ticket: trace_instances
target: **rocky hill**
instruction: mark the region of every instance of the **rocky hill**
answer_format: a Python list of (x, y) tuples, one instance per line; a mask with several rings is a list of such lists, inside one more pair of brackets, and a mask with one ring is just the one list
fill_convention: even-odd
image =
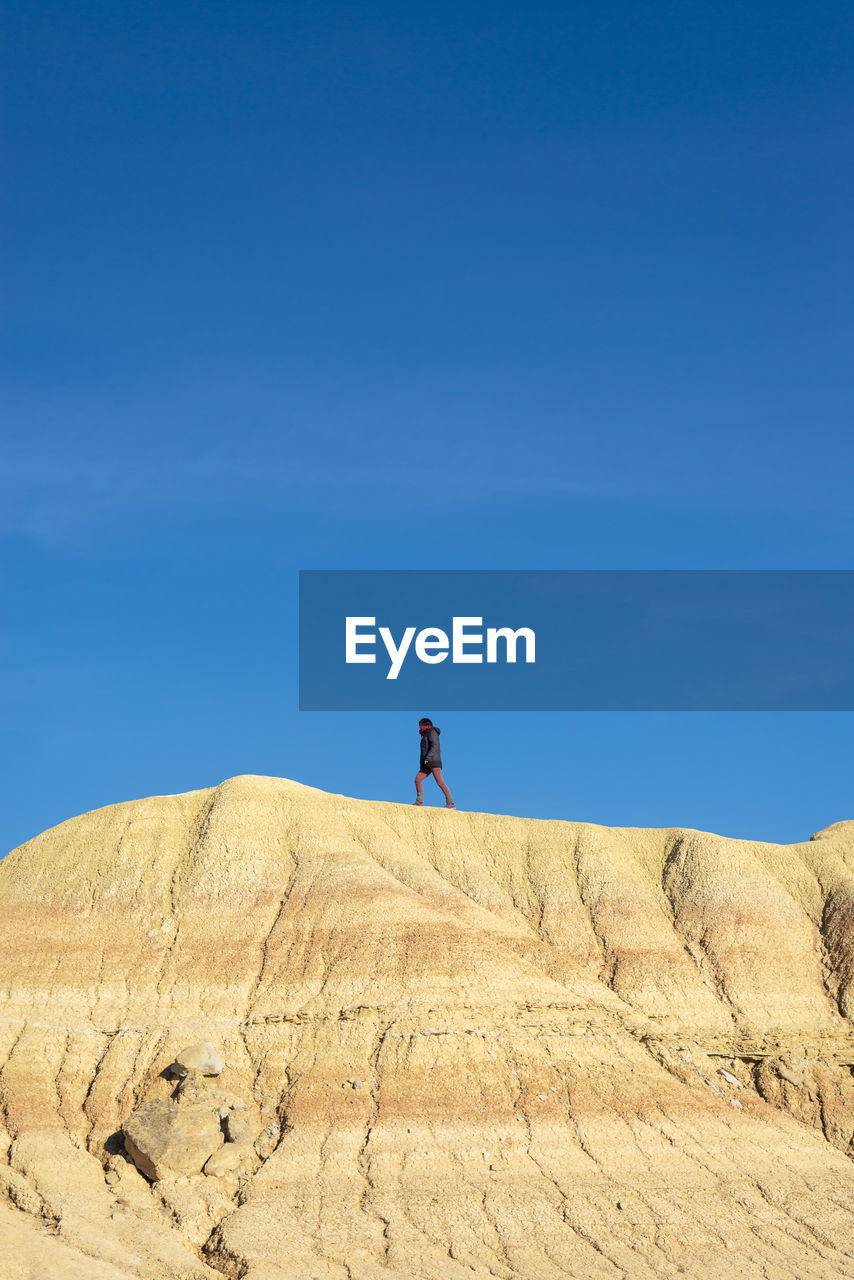
[(3, 1280), (210, 1280), (221, 1275), (252, 1280), (612, 1280), (854, 1277), (854, 822), (841, 822), (794, 846), (741, 842), (691, 830), (618, 829), (359, 801), (271, 778), (238, 777), (210, 790), (121, 804), (73, 818), (14, 851), (0, 865), (3, 1006), (0, 1017), (0, 1269)]

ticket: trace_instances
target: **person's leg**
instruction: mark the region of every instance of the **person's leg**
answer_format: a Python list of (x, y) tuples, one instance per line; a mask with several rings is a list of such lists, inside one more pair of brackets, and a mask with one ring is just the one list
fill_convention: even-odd
[(423, 783), (428, 775), (427, 772), (419, 771), (415, 777), (416, 799), (415, 804), (423, 803)]
[(448, 787), (443, 778), (442, 771), (440, 768), (434, 768), (432, 772), (435, 779), (440, 788), (443, 792), (446, 798), (446, 803), (453, 804), (451, 794)]

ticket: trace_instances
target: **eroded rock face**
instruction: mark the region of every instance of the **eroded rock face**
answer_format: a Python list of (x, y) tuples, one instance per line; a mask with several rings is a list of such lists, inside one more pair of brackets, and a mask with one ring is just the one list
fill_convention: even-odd
[(821, 1130), (828, 1141), (842, 1151), (854, 1155), (854, 1077), (850, 1066), (824, 1060), (770, 1057), (758, 1065), (756, 1071), (756, 1086), (761, 1096), (804, 1123)]
[[(854, 1187), (850, 1071), (854, 1056), (854, 824), (838, 823), (793, 847), (734, 841), (691, 830), (622, 830), (354, 801), (276, 779), (236, 778), (213, 790), (129, 803), (71, 819), (0, 862), (0, 968), (6, 987), (0, 1032), (0, 1224), (19, 1255), (59, 1280), (212, 1280), (223, 1274), (254, 1280), (451, 1280), (498, 1275), (505, 1280), (732, 1279), (734, 1258), (745, 1280), (854, 1280)], [(125, 1139), (151, 1164), (145, 1177), (128, 1157)], [(0, 1280), (13, 1274), (0, 1250)]]

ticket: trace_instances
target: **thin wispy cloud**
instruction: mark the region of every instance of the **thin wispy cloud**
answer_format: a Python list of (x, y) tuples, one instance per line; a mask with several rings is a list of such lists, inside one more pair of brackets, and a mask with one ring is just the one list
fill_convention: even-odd
[(18, 454), (3, 458), (0, 476), (0, 530), (50, 544), (120, 520), (150, 516), (160, 511), (222, 512), (288, 508), (307, 512), (341, 504), (342, 495), (362, 494), (389, 510), (399, 510), (412, 504), (413, 487), (429, 492), (431, 504), (454, 504), (463, 500), (473, 507), (498, 501), (517, 503), (538, 495), (620, 498), (620, 485), (558, 475), (531, 474), (494, 467), (479, 468), (475, 478), (469, 469), (448, 469), (443, 463), (386, 462), (320, 461), (245, 457), (234, 454), (168, 456), (158, 460), (148, 455), (84, 458)]

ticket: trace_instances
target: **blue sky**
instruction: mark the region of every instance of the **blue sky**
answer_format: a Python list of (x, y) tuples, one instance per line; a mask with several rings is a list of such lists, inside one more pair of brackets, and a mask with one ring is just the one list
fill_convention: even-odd
[[(2, 475), (4, 799), (0, 846), (6, 849), (70, 815), (112, 801), (210, 785), (240, 772), (274, 773), (356, 796), (408, 799), (418, 743), (410, 716), (306, 714), (296, 712), (296, 571), (300, 568), (853, 568), (851, 399), (854, 42), (848, 5), (707, 5), (93, 4), (32, 4), (6, 16), (7, 181)], [(443, 725), (447, 773), (461, 807), (631, 825), (688, 825), (756, 838), (791, 841), (853, 813), (851, 715), (467, 715), (423, 708)]]

